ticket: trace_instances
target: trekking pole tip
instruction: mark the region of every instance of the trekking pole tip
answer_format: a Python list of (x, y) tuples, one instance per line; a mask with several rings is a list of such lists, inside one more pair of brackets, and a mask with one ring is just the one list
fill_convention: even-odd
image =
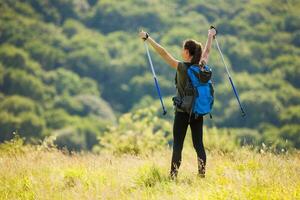
[(243, 110), (242, 112), (242, 117), (245, 118), (246, 116), (246, 114)]

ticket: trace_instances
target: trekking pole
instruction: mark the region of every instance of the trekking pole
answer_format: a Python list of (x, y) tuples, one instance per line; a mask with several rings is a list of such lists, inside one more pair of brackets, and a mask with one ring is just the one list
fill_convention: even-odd
[(152, 61), (149, 50), (148, 46), (146, 42), (144, 42), (144, 43), (146, 50), (148, 58), (151, 68), (155, 84), (158, 95), (160, 99), (161, 104), (163, 111), (163, 115), (166, 115), (167, 113), (167, 112), (164, 105), (161, 94), (158, 82), (154, 69), (152, 62)]
[(215, 36), (215, 40), (217, 47), (217, 48), (221, 56), (223, 63), (225, 66), (227, 74), (233, 90), (239, 105), (242, 113), (242, 117), (245, 117), (246, 115), (245, 111), (244, 110), (240, 101), (238, 93), (234, 85), (233, 81), (231, 77), (227, 66), (224, 59), (222, 52), (220, 48), (216, 37)]

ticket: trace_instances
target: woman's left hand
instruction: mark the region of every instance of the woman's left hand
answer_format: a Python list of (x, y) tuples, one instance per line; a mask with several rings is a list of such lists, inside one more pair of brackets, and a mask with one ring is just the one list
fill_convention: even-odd
[(215, 28), (210, 28), (208, 31), (208, 36), (211, 37), (215, 37), (216, 33), (216, 32)]
[(139, 36), (141, 39), (146, 40), (149, 36), (150, 35), (146, 32), (142, 30), (141, 32), (140, 30)]

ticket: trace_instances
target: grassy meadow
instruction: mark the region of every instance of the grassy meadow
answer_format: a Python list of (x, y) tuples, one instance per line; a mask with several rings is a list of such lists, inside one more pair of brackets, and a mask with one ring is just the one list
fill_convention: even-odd
[(171, 156), (171, 149), (166, 149), (149, 154), (135, 155), (126, 154), (118, 155), (110, 153), (93, 154), (89, 153), (69, 153), (64, 150), (58, 150), (49, 143), (45, 142), (37, 146), (24, 145), (21, 139), (18, 138), (0, 145), (0, 199), (29, 199), (52, 199), (156, 199), (300, 199), (300, 153), (296, 151), (282, 154), (274, 154), (263, 148), (259, 151), (253, 151), (246, 147), (236, 149), (229, 151), (224, 151), (216, 149), (207, 151), (207, 173), (205, 178), (197, 177), (196, 155), (188, 138), (183, 151), (183, 161), (177, 181), (168, 179), (168, 175)]
[[(192, 0), (30, 0), (0, 0), (0, 200), (41, 200), (156, 199), (209, 199), (213, 200), (224, 199), (250, 200), (273, 199), (300, 199), (300, 28), (300, 0), (248, 0), (244, 1), (234, 0), (227, 1), (219, 0), (206, 1)], [(161, 116), (161, 107), (142, 40), (138, 36), (138, 30), (143, 29), (177, 59), (182, 61), (182, 42), (187, 39), (194, 39), (205, 45), (208, 29), (213, 24), (218, 30), (218, 40), (248, 117), (242, 119), (235, 96), (227, 77), (225, 66), (213, 41), (208, 64), (212, 67), (215, 92), (213, 119), (205, 120), (204, 143), (207, 155), (207, 173), (205, 178), (197, 177), (196, 155), (188, 132), (185, 142), (182, 164), (177, 181), (168, 178), (172, 151), (172, 125), (174, 116), (172, 98), (176, 92), (174, 83), (175, 71), (148, 45), (168, 114)]]

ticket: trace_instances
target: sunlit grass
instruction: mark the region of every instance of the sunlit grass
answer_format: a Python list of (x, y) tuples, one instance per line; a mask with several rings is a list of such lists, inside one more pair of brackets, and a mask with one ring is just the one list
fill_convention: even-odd
[(300, 199), (300, 155), (298, 151), (291, 154), (277, 155), (270, 153), (256, 153), (246, 148), (239, 149), (228, 152), (213, 150), (207, 152), (208, 157), (206, 178), (202, 179), (197, 177), (196, 155), (190, 145), (186, 146), (183, 152), (183, 160), (178, 179), (174, 181), (170, 180), (168, 176), (171, 156), (171, 151), (167, 149), (148, 155), (120, 155), (116, 156), (108, 153), (98, 155), (87, 153), (68, 154), (62, 151), (40, 147), (2, 145), (0, 157), (0, 199)]

